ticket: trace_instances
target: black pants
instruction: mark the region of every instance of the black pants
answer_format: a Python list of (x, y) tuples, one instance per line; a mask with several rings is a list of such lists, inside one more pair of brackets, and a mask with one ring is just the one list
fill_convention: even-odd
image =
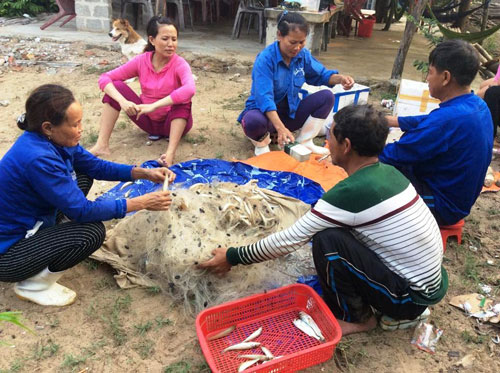
[(413, 303), (409, 293), (408, 282), (387, 268), (377, 256), (372, 251), (361, 244), (347, 229), (339, 228), (331, 228), (316, 234), (313, 239), (313, 255), (316, 268), (324, 294), (323, 298), (337, 318), (349, 322), (364, 322), (372, 315), (371, 306), (384, 314), (396, 319), (413, 319), (419, 316), (427, 307)]
[[(105, 237), (105, 228), (101, 222), (87, 223), (68, 222), (56, 225), (39, 231), (31, 237), (22, 239), (8, 249), (6, 253), (0, 255), (0, 282), (17, 282), (32, 277), (47, 267), (53, 272), (58, 272), (71, 268), (88, 257), (102, 245)], [(92, 179), (85, 175), (77, 175), (78, 185), (86, 195), (92, 185)], [(56, 221), (60, 221), (63, 215), (59, 213)]]
[(500, 86), (492, 86), (486, 90), (484, 97), (484, 101), (485, 101), (491, 113), (493, 122), (493, 136), (496, 137), (497, 131), (497, 126), (500, 125)]

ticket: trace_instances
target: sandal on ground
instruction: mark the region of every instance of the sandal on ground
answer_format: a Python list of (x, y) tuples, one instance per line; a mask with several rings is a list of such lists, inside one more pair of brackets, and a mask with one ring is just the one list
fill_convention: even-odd
[(417, 326), (421, 322), (425, 322), (430, 315), (430, 311), (427, 307), (424, 312), (420, 316), (413, 320), (397, 320), (385, 315), (382, 316), (379, 322), (380, 327), (384, 330), (391, 331), (401, 329), (406, 329), (411, 328)]
[(161, 139), (161, 136), (157, 135), (149, 135), (148, 138), (150, 141), (157, 141)]

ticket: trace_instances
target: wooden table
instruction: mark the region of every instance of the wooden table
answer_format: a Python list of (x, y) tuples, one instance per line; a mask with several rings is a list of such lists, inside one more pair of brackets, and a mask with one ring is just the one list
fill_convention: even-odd
[[(306, 47), (310, 50), (313, 55), (318, 55), (322, 49), (326, 51), (326, 49), (329, 39), (329, 33), (327, 37), (325, 28), (329, 28), (331, 33), (332, 24), (329, 23), (334, 15), (336, 17), (331, 21), (336, 23), (337, 15), (343, 8), (343, 4), (330, 10), (325, 10), (316, 12), (312, 11), (296, 11), (299, 13), (305, 18), (309, 26), (309, 33), (306, 39)], [(265, 8), (264, 15), (266, 19), (266, 46), (272, 43), (276, 40), (277, 32), (277, 19), (283, 10), (278, 8)]]

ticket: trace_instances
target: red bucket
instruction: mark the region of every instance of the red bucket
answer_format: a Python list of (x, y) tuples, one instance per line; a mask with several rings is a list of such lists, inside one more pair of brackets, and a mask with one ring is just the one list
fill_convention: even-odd
[(357, 35), (360, 37), (364, 37), (368, 38), (372, 36), (373, 27), (376, 21), (376, 18), (372, 16), (367, 16), (369, 17), (365, 18), (361, 21), (360, 22)]

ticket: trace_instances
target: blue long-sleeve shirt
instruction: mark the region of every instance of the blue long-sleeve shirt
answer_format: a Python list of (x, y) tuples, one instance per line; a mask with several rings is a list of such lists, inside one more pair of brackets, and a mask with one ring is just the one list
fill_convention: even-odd
[(400, 140), (387, 145), (379, 158), (382, 162), (399, 167), (411, 167), (413, 175), (418, 179), (426, 183), (433, 193), (436, 212), (442, 217), (446, 224), (453, 224), (469, 214), (472, 207), (481, 191), (487, 169), (491, 161), (493, 144), (491, 115), (485, 101), (471, 93), (459, 96), (440, 104), (439, 108), (426, 115), (405, 117), (398, 117), (399, 126), (404, 133)]
[(0, 161), (0, 254), (6, 252), (8, 248), (24, 237), (28, 230), (32, 229), (37, 221), (42, 221), (41, 229), (53, 226), (57, 209), (63, 212), (67, 217), (78, 222), (90, 222), (108, 220), (114, 218), (122, 218), (126, 212), (126, 199), (94, 202), (89, 201), (77, 185), (75, 172), (83, 173), (95, 179), (115, 181), (132, 181), (131, 172), (133, 166), (122, 165), (98, 159), (79, 145), (72, 147), (62, 147), (55, 145), (39, 134), (26, 131), (19, 138)]
[(304, 48), (294, 57), (292, 58), (289, 67), (283, 60), (280, 51), (278, 42), (276, 41), (259, 53), (255, 61), (252, 71), (252, 84), (250, 97), (247, 99), (244, 111), (239, 116), (238, 121), (241, 122), (242, 117), (248, 110), (257, 109), (264, 113), (277, 110), (277, 105), (286, 97), (288, 101), (289, 113), (289, 118), (294, 118), (297, 109), (300, 103), (300, 99), (298, 95), (300, 89), (305, 82), (311, 85), (317, 86), (324, 85), (331, 86), (329, 83), (330, 76), (339, 72), (336, 70), (328, 70), (318, 61), (311, 55), (310, 51)]

